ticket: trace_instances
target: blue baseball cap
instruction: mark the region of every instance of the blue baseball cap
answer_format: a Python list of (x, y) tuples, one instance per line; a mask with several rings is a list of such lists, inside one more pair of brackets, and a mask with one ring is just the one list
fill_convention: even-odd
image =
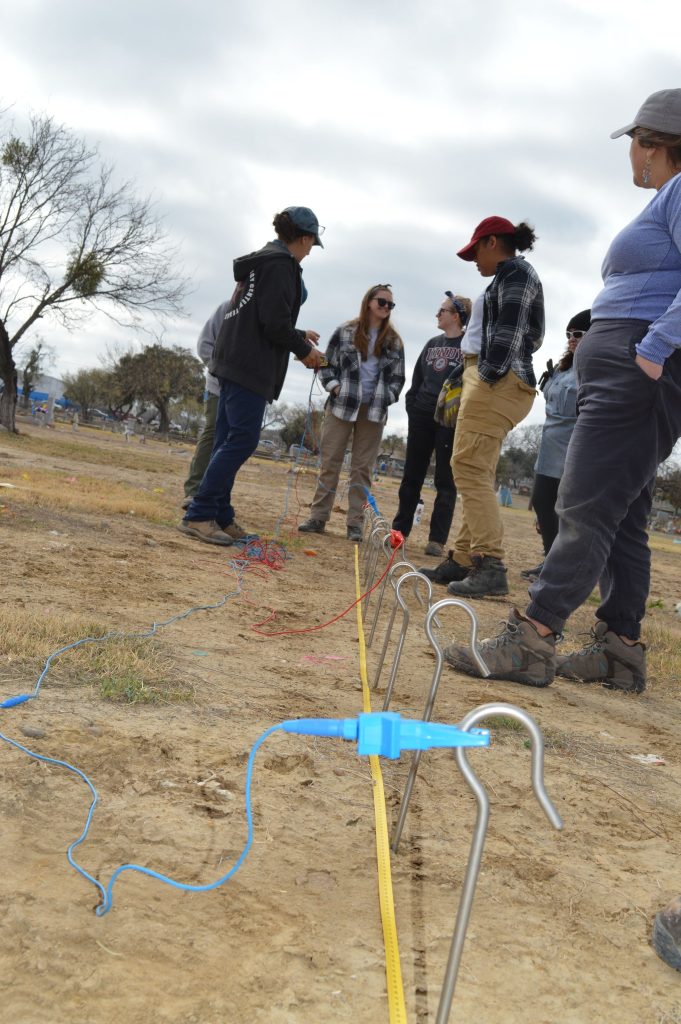
[(324, 231), (324, 227), (320, 225), (316, 216), (310, 208), (299, 206), (291, 206), (282, 211), (287, 214), (295, 226), (307, 234), (313, 235), (315, 240), (313, 244), (323, 247), (320, 236)]

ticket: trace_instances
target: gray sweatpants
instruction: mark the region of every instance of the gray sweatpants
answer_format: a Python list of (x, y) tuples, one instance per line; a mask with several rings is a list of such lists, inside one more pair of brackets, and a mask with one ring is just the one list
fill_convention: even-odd
[(560, 531), (548, 555), (540, 579), (531, 586), (527, 614), (559, 634), (570, 614), (582, 604), (599, 582), (602, 602), (595, 615), (615, 633), (638, 640), (650, 586), (650, 554), (646, 530), (657, 468), (670, 454), (681, 433), (681, 349), (666, 360), (660, 381), (651, 380), (635, 363), (635, 345), (646, 334), (648, 323), (638, 320), (596, 320), (576, 351), (575, 362), (578, 384), (578, 418), (569, 446), (556, 506)]

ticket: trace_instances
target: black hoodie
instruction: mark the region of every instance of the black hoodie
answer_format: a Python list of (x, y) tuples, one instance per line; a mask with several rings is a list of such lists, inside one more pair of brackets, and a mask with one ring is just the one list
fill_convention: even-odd
[(219, 378), (231, 381), (263, 397), (270, 403), (278, 398), (284, 384), (290, 352), (304, 360), (313, 347), (305, 339), (305, 332), (295, 328), (301, 302), (301, 266), (284, 246), (270, 242), (262, 249), (234, 260), (234, 277), (237, 283), (216, 341), (210, 372)]

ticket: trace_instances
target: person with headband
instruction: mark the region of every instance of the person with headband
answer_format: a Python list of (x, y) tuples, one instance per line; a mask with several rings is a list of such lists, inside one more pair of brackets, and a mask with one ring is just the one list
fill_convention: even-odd
[(518, 253), (532, 249), (537, 236), (526, 223), (515, 225), (504, 217), (492, 216), (478, 224), (469, 243), (457, 253), (462, 260), (475, 262), (481, 276), (493, 278), (483, 298), (481, 333), (477, 334), (479, 353), (464, 354), (463, 389), (454, 442), (452, 467), (461, 505), (461, 524), (448, 558), (428, 574), (436, 582), (447, 584), (448, 592), (457, 597), (482, 597), (508, 594), (507, 571), (504, 563), (503, 526), (495, 488), (497, 466), (504, 437), (528, 415), (537, 391), (531, 356), (541, 346), (544, 334), (544, 306), (542, 285), (534, 268)]
[(234, 260), (235, 288), (218, 332), (209, 370), (221, 383), (212, 453), (200, 485), (178, 528), (182, 533), (206, 543), (227, 546), (246, 536), (246, 532), (236, 521), (231, 494), (237, 472), (257, 447), (266, 404), (278, 398), (283, 386), (291, 352), (309, 369), (319, 369), (323, 360), (316, 347), (319, 337), (318, 332), (300, 330), (295, 327), (301, 305), (307, 296), (300, 265), (314, 246), (322, 246), (320, 235), (323, 231), (313, 211), (306, 207), (289, 207), (274, 217), (273, 224), (277, 237), (259, 250)]
[[(545, 400), (545, 420), (534, 470), (535, 474), (530, 504), (535, 513), (545, 557), (548, 553), (558, 533), (558, 520), (555, 510), (559, 483), (563, 473), (568, 445), (577, 417), (577, 384), (574, 366), (574, 356), (577, 348), (590, 326), (590, 310), (584, 310), (572, 317), (566, 327), (567, 347), (556, 368), (550, 359), (546, 370), (538, 383)], [(543, 567), (543, 562), (537, 566), (521, 572), (522, 577), (531, 582), (538, 578)]]
[[(575, 357), (579, 414), (569, 445), (556, 508), (560, 527), (538, 580), (529, 587), (530, 602), (524, 614), (513, 608), (499, 637), (481, 642), (480, 651), (493, 677), (535, 686), (548, 686), (557, 675), (636, 694), (646, 687), (646, 651), (640, 635), (650, 587), (650, 553), (647, 526), (657, 468), (671, 453), (681, 433), (681, 88), (657, 91), (646, 100), (631, 123), (611, 134), (613, 139), (627, 134), (634, 186), (653, 192), (650, 203), (614, 238), (602, 264), (603, 287), (592, 304), (590, 330), (581, 341)], [(582, 650), (556, 658), (556, 643), (570, 614), (587, 599), (598, 584), (602, 598), (590, 640)], [(451, 666), (472, 675), (480, 674), (466, 647), (450, 645), (444, 655)]]
[(390, 284), (379, 284), (370, 288), (362, 298), (359, 316), (339, 326), (332, 335), (325, 354), (327, 363), (320, 371), (320, 380), (329, 394), (321, 435), (321, 469), (309, 516), (297, 529), (304, 533), (323, 533), (332, 511), (341, 470), (348, 443), (352, 445), (348, 499), (347, 538), (358, 543), (362, 540), (364, 508), (367, 493), (371, 488), (372, 471), (378, 453), (389, 406), (397, 402), (405, 381), (404, 346), (390, 319), (395, 305)]
[(435, 468), (434, 481), (436, 493), (429, 525), (429, 537), (424, 554), (442, 557), (454, 514), (457, 493), (451, 467), (454, 429), (439, 425), (434, 418), (437, 400), (443, 383), (462, 359), (461, 346), (465, 326), (471, 313), (471, 300), (447, 291), (435, 317), (441, 332), (426, 343), (415, 366), (410, 389), (406, 393), (405, 402), (408, 419), (408, 431), (404, 471), (399, 490), (399, 506), (391, 526), (406, 538), (410, 535), (416, 510), (431, 459), (435, 452)]

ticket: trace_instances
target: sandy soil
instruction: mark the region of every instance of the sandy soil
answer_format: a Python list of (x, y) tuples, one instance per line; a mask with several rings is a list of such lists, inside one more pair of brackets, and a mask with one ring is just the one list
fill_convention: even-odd
[[(78, 765), (97, 787), (100, 802), (78, 861), (104, 882), (122, 862), (142, 863), (192, 884), (208, 883), (227, 871), (245, 840), (243, 789), (247, 754), (261, 731), (283, 719), (304, 716), (352, 716), (362, 710), (355, 612), (322, 631), (274, 638), (259, 637), (251, 626), (277, 610), (266, 630), (302, 629), (328, 620), (354, 601), (353, 549), (337, 512), (326, 535), (301, 542), (294, 528), (312, 494), (314, 476), (287, 476), (286, 465), (254, 460), (240, 473), (235, 497), (241, 522), (270, 534), (288, 504), (280, 536), (292, 556), (281, 571), (247, 571), (239, 595), (227, 552), (194, 542), (174, 530), (187, 454), (158, 471), (158, 446), (146, 445), (146, 470), (108, 466), (107, 455), (121, 440), (80, 431), (102, 454), (90, 467), (77, 458), (23, 454), (20, 443), (0, 438), (0, 469), (15, 464), (125, 480), (167, 491), (168, 525), (18, 502), (11, 491), (0, 491), (4, 605), (80, 614), (131, 631), (230, 595), (221, 608), (196, 613), (163, 629), (160, 641), (178, 677), (194, 687), (193, 702), (150, 706), (112, 703), (72, 675), (67, 654), (55, 663), (38, 700), (0, 713), (0, 729), (37, 751)], [(0, 859), (0, 1019), (15, 1024), (230, 1024), (388, 1021), (383, 948), (378, 906), (371, 778), (350, 744), (278, 734), (270, 737), (257, 757), (254, 779), (255, 844), (235, 879), (211, 893), (183, 893), (131, 872), (117, 881), (111, 913), (96, 918), (97, 892), (68, 866), (64, 849), (82, 830), (90, 797), (82, 781), (0, 743)], [(544, 691), (444, 673), (435, 718), (453, 723), (481, 702), (513, 701), (533, 715), (547, 736), (546, 785), (566, 824), (561, 834), (551, 828), (532, 795), (524, 733), (495, 729), (491, 748), (471, 758), (491, 793), (491, 824), (451, 1020), (535, 1024), (681, 1022), (681, 977), (660, 962), (648, 944), (653, 915), (681, 889), (679, 842), (681, 763), (678, 744), (678, 680), (653, 667), (648, 691), (638, 699), (561, 680)], [(425, 755), (400, 850), (391, 860), (408, 1020), (422, 1024), (435, 1016), (475, 814), (472, 798), (447, 751)], [(408, 636), (392, 708), (419, 717), (435, 664), (425, 635), (415, 627)], [(681, 547), (655, 550), (652, 622), (681, 633), (671, 609), (681, 597)], [(519, 570), (538, 561), (539, 547), (529, 512), (505, 509), (512, 603), (524, 603)], [(33, 689), (35, 666), (9, 663), (0, 664), (0, 699)], [(393, 821), (409, 763), (382, 761), (389, 820)], [(483, 636), (495, 628), (508, 602), (478, 601)], [(396, 506), (396, 482), (380, 481), (376, 501), (390, 515)], [(467, 626), (459, 612), (446, 614), (442, 634), (466, 639)], [(592, 606), (575, 615), (568, 642), (591, 623)], [(410, 545), (416, 561), (427, 536), (424, 522)], [(385, 617), (367, 657), (372, 678)], [(664, 765), (643, 765), (631, 755), (659, 754)], [(45, 734), (27, 739), (24, 728)]]

